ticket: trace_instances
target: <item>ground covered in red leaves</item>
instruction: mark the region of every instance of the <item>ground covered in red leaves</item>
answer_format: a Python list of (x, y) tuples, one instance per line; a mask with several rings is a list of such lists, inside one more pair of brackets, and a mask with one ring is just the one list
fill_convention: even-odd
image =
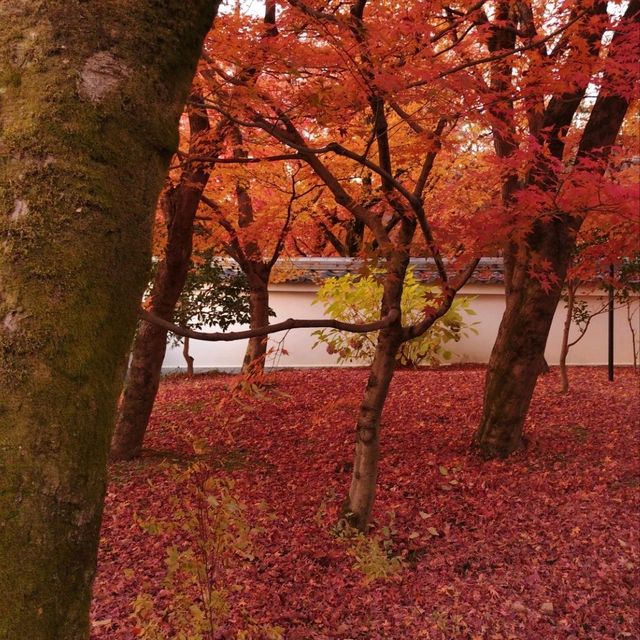
[(171, 594), (162, 586), (168, 538), (143, 531), (138, 521), (148, 518), (172, 519), (171, 496), (181, 495), (173, 468), (184, 468), (197, 458), (209, 465), (212, 476), (233, 478), (235, 495), (246, 505), (245, 516), (257, 530), (250, 559), (236, 561), (227, 577), (229, 613), (216, 638), (234, 638), (247, 621), (281, 628), (285, 640), (354, 639), (611, 639), (640, 637), (639, 532), (640, 485), (638, 376), (629, 370), (618, 370), (614, 384), (607, 381), (604, 368), (572, 368), (572, 392), (567, 396), (557, 395), (559, 379), (555, 370), (540, 379), (526, 429), (528, 447), (507, 461), (482, 463), (468, 447), (480, 413), (483, 369), (455, 367), (426, 371), (399, 371), (394, 378), (383, 421), (381, 464), (372, 535), (390, 557), (400, 559), (393, 574), (372, 579), (357, 561), (356, 543), (339, 534), (333, 526), (349, 482), (355, 418), (367, 371), (360, 369), (282, 371), (268, 376), (273, 386), (265, 395), (219, 406), (221, 396), (236, 378), (219, 374), (163, 381), (141, 461), (113, 465), (106, 503), (93, 610), (93, 639), (125, 640), (141, 636), (131, 616), (132, 602), (141, 590), (151, 595), (160, 611)]

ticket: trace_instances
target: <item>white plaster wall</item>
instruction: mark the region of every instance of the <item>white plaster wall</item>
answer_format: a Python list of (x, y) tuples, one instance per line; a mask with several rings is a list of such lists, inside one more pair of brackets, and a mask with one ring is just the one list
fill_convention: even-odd
[[(487, 363), (496, 336), (505, 305), (502, 285), (474, 284), (464, 288), (461, 293), (474, 297), (471, 306), (477, 315), (468, 317), (469, 322), (477, 321), (478, 336), (472, 333), (457, 343), (448, 343), (447, 348), (454, 353), (453, 362)], [(328, 354), (322, 344), (312, 350), (311, 346), (315, 341), (311, 329), (295, 329), (287, 333), (273, 334), (268, 342), (275, 352), (266, 363), (271, 366), (288, 367), (323, 367), (338, 366), (335, 356)], [(275, 322), (290, 318), (322, 318), (322, 305), (312, 305), (317, 288), (312, 285), (280, 284), (272, 286), (270, 307), (276, 312)], [(241, 367), (247, 340), (231, 342), (205, 342), (191, 340), (191, 350), (196, 368), (214, 368), (231, 369)], [(607, 317), (606, 313), (593, 318), (585, 337), (569, 352), (568, 363), (573, 364), (607, 364)], [(615, 311), (615, 364), (626, 365), (633, 363), (631, 336), (624, 308)], [(557, 364), (560, 348), (565, 309), (561, 301), (556, 313), (547, 344), (546, 357), (549, 364)], [(163, 368), (170, 371), (185, 367), (180, 347), (168, 346)], [(600, 308), (603, 298), (582, 291), (582, 297), (588, 300), (592, 309)], [(281, 346), (285, 348), (289, 355), (274, 355)], [(634, 319), (640, 335), (639, 312)], [(248, 327), (235, 326), (229, 330), (243, 329)], [(576, 335), (576, 329), (572, 326), (572, 336)]]

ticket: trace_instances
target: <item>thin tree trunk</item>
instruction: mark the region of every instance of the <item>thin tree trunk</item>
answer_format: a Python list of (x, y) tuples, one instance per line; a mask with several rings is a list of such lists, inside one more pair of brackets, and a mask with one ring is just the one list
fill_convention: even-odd
[[(167, 190), (162, 199), (168, 235), (163, 259), (158, 266), (152, 287), (150, 311), (163, 319), (171, 320), (186, 279), (191, 259), (193, 235), (193, 224), (202, 193), (208, 181), (211, 167), (198, 162), (185, 168), (178, 185)], [(144, 322), (140, 322), (133, 346), (132, 356), (123, 396), (119, 410), (111, 448), (111, 459), (116, 460), (128, 460), (140, 456), (145, 434), (160, 382), (162, 364), (165, 355), (167, 333), (166, 329)], [(209, 130), (209, 121), (205, 111), (192, 109), (189, 115), (191, 138), (190, 148), (193, 152), (201, 148), (204, 136)], [(192, 94), (192, 101), (202, 102), (198, 95)]]
[[(252, 269), (247, 274), (250, 287), (249, 299), (250, 313), (250, 329), (266, 326), (269, 322), (269, 294), (268, 290), (269, 274), (263, 273), (265, 269)], [(268, 336), (253, 337), (249, 340), (243, 361), (242, 374), (261, 372), (264, 370), (268, 341)]]
[(363, 532), (367, 531), (375, 496), (380, 450), (380, 421), (390, 384), (395, 370), (396, 356), (401, 344), (401, 329), (398, 325), (381, 330), (366, 389), (361, 403), (357, 421), (355, 453), (352, 478), (348, 496), (343, 507), (344, 515), (351, 526)]
[(634, 371), (638, 371), (638, 351), (636, 339), (636, 329), (634, 323), (634, 317), (635, 313), (632, 313), (631, 308), (632, 302), (632, 298), (629, 298), (626, 302), (626, 312), (627, 320), (631, 335), (632, 345), (633, 363), (633, 367)]
[(106, 463), (116, 403), (124, 372), (122, 365), (135, 328), (136, 310), (147, 280), (153, 211), (177, 137), (177, 125), (203, 39), (217, 3), (201, 0), (191, 2), (134, 0), (79, 3), (62, 0), (0, 3), (0, 224), (0, 638), (8, 640), (88, 640), (89, 611), (106, 480)]
[(565, 394), (569, 392), (569, 382), (566, 361), (569, 350), (569, 337), (573, 314), (573, 310), (575, 301), (575, 287), (569, 283), (568, 287), (566, 315), (563, 327), (562, 341), (559, 362), (559, 367), (561, 383), (560, 393)]
[[(375, 497), (380, 447), (379, 440), (382, 413), (396, 365), (396, 356), (403, 340), (402, 318), (400, 316), (395, 322), (379, 332), (378, 341), (365, 392), (361, 403), (357, 420), (355, 438), (356, 442), (352, 478), (348, 494), (343, 506), (343, 515), (351, 526), (362, 532), (367, 532)], [(409, 263), (409, 248), (415, 229), (415, 224), (405, 218), (401, 223), (399, 241), (401, 248), (388, 257), (388, 270), (385, 276), (381, 315), (386, 315), (390, 309), (400, 309), (406, 271)]]
[(189, 337), (183, 337), (183, 348), (182, 353), (187, 365), (187, 376), (193, 377), (194, 373), (194, 358), (189, 354), (190, 341)]

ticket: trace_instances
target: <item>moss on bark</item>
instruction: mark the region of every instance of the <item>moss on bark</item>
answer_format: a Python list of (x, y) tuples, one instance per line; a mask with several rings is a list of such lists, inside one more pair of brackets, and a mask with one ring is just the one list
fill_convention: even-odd
[(122, 363), (134, 329), (135, 313), (147, 276), (151, 219), (168, 161), (177, 141), (177, 122), (203, 38), (217, 3), (201, 0), (186, 4), (176, 1), (106, 0), (97, 4), (68, 0), (43, 0), (0, 4), (0, 193), (0, 639), (69, 640), (88, 637), (88, 608), (94, 571), (106, 474), (106, 461), (116, 400), (122, 381)]

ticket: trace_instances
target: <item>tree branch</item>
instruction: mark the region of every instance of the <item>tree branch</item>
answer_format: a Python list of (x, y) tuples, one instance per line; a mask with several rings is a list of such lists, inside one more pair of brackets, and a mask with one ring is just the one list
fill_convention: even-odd
[(439, 307), (425, 314), (424, 319), (417, 324), (403, 329), (403, 340), (404, 342), (420, 336), (426, 332), (438, 319), (445, 315), (450, 308), (456, 294), (469, 279), (479, 263), (479, 258), (476, 258), (462, 271), (453, 285), (449, 286), (445, 286), (444, 295), (444, 299)]
[(294, 319), (290, 318), (282, 322), (254, 329), (232, 332), (201, 332), (179, 326), (156, 316), (140, 308), (138, 314), (140, 318), (150, 323), (163, 328), (177, 335), (192, 339), (215, 342), (220, 341), (228, 342), (255, 337), (259, 337), (296, 328), (332, 328), (353, 333), (366, 333), (383, 329), (397, 320), (401, 313), (396, 309), (390, 310), (388, 314), (378, 321), (361, 324), (354, 324), (325, 319)]
[[(546, 36), (527, 45), (508, 50), (502, 53), (483, 57), (460, 64), (438, 74), (437, 78), (441, 79), (448, 76), (468, 68), (491, 62), (504, 59), (512, 55), (536, 48), (540, 46), (566, 30), (586, 14), (583, 12), (571, 19), (564, 25), (550, 33)], [(409, 88), (417, 88), (429, 84), (433, 79), (415, 81), (407, 86)]]

